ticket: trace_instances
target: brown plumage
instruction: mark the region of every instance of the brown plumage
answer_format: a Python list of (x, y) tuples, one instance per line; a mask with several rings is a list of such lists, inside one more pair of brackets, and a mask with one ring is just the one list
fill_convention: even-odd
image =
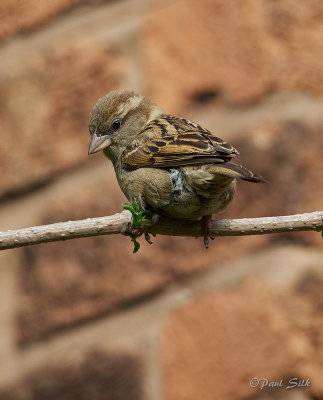
[(166, 114), (148, 99), (133, 92), (111, 92), (98, 101), (91, 112), (89, 124), (91, 139), (89, 154), (102, 150), (107, 157), (112, 161), (120, 187), (130, 202), (137, 198), (143, 207), (159, 214), (182, 219), (197, 219), (201, 217), (207, 217), (224, 209), (233, 198), (237, 179), (253, 182), (264, 182), (264, 179), (241, 166), (230, 162), (238, 153), (235, 148), (196, 123)]

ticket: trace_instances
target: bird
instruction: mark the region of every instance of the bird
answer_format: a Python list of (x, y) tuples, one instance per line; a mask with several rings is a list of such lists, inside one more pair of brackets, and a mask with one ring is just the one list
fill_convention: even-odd
[(205, 225), (204, 246), (208, 247), (209, 225), (212, 215), (221, 212), (232, 201), (236, 188), (237, 179), (255, 183), (266, 182), (264, 178), (231, 161), (239, 153), (234, 147), (198, 124), (187, 119), (174, 116), (166, 113), (148, 98), (133, 91), (111, 91), (97, 101), (90, 114), (89, 121), (90, 142), (88, 154), (93, 154), (102, 151), (113, 164), (117, 180), (121, 189), (130, 203), (123, 204), (124, 208), (130, 210), (133, 215), (133, 227), (148, 219), (151, 215), (164, 216), (175, 219), (194, 220), (201, 219)]

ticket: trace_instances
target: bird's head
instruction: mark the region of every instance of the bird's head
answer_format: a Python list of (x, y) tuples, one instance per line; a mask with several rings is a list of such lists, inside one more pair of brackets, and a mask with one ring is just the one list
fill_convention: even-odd
[(92, 154), (103, 150), (106, 155), (114, 162), (118, 158), (127, 146), (145, 127), (148, 123), (160, 115), (163, 112), (147, 98), (130, 91), (126, 91), (122, 92), (112, 91), (97, 101), (91, 112), (89, 120), (89, 128), (91, 139), (88, 153)]

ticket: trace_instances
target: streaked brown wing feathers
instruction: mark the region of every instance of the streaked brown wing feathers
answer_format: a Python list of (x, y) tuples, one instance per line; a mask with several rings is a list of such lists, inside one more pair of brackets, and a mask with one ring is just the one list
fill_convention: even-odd
[(217, 137), (212, 135), (209, 131), (189, 121), (169, 116), (164, 116), (150, 124), (125, 151), (123, 158), (124, 167), (128, 169), (134, 169), (142, 167), (152, 167), (159, 168), (186, 165), (191, 165), (201, 163), (222, 163), (228, 161), (238, 153), (234, 148)]

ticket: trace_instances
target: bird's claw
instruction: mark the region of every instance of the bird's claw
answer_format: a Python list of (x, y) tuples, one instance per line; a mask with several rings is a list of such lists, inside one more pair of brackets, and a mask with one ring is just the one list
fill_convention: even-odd
[(204, 224), (205, 234), (203, 238), (203, 241), (205, 249), (208, 249), (209, 247), (209, 239), (214, 240), (215, 238), (209, 236), (210, 224), (210, 223), (212, 220), (212, 215), (206, 215), (201, 218), (202, 223)]
[(145, 233), (145, 239), (149, 244), (153, 244), (153, 241), (152, 241), (149, 233)]

